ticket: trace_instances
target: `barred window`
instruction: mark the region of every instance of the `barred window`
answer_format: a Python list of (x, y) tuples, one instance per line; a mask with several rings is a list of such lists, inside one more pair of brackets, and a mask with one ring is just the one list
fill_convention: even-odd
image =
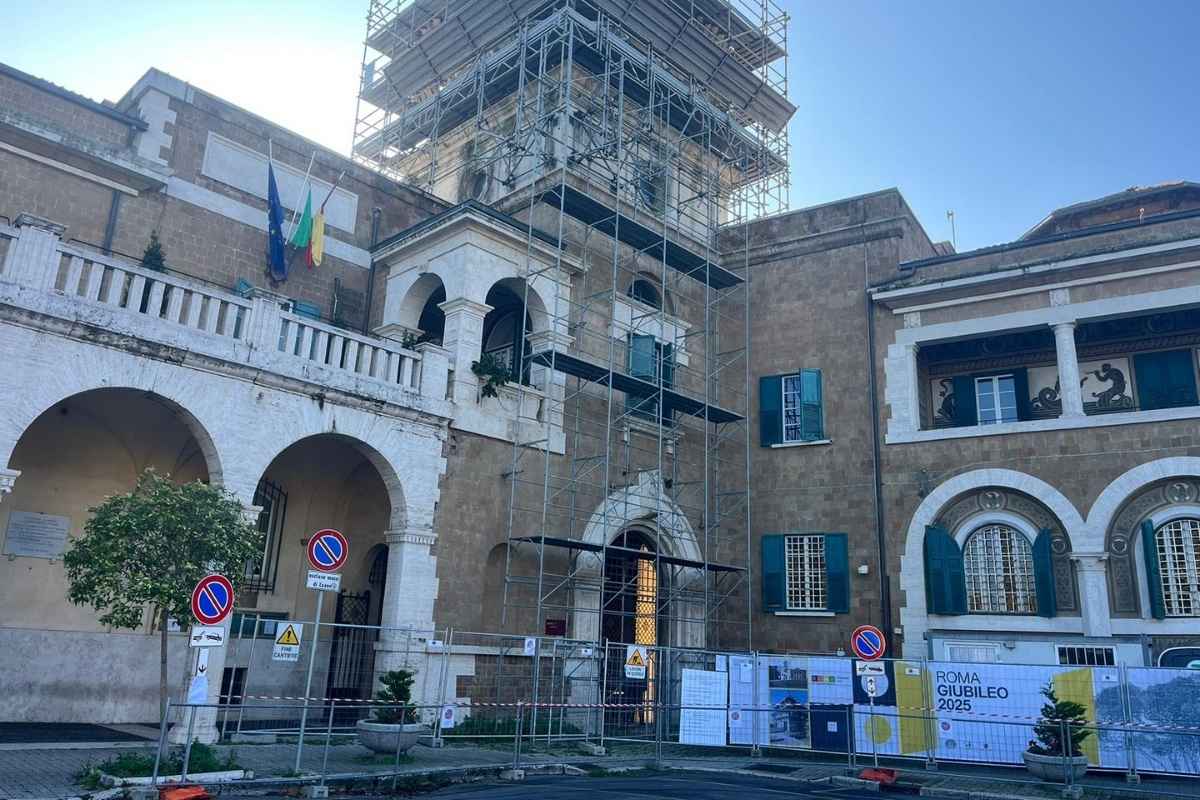
[(1173, 617), (1196, 616), (1200, 611), (1200, 533), (1200, 519), (1182, 518), (1162, 525), (1156, 532), (1156, 546), (1165, 614)]
[(994, 524), (982, 527), (971, 534), (964, 547), (964, 562), (968, 601), (968, 612), (973, 613), (996, 613), (1031, 614), (1036, 612), (1036, 594), (1032, 548), (1027, 538), (1017, 530), (1005, 525)]
[(785, 537), (787, 608), (793, 610), (823, 610), (827, 608), (826, 564), (825, 559), (825, 537), (821, 535), (800, 535)]
[(1057, 645), (1058, 664), (1063, 665), (1100, 666), (1112, 666), (1116, 665), (1115, 648), (1106, 646), (1077, 646)]

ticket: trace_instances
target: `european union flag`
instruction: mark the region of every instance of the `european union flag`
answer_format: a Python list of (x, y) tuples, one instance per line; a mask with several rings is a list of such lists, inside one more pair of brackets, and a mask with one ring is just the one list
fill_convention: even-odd
[(268, 245), (267, 249), (268, 269), (272, 280), (279, 281), (287, 280), (287, 261), (285, 257), (285, 242), (282, 230), (283, 212), (273, 168), (273, 164), (269, 164), (268, 177)]

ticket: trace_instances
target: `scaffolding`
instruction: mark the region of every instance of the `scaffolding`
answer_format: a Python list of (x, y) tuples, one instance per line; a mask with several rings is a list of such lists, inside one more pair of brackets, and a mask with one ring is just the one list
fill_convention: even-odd
[[(749, 221), (787, 209), (787, 122), (794, 111), (786, 96), (787, 15), (768, 0), (371, 0), (353, 149), (356, 160), (454, 202), (481, 202), (522, 221), (529, 235), (522, 277), (524, 334), (511, 366), (514, 392), (504, 603), (507, 627), (520, 631), (561, 630), (573, 639), (679, 646), (750, 647), (749, 468)], [(558, 255), (551, 265), (532, 257), (536, 236), (553, 242)]]

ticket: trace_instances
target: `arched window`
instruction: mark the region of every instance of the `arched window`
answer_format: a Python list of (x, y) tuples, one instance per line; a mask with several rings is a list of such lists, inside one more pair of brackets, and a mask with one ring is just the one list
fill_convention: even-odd
[(1032, 614), (1037, 611), (1035, 578), (1031, 543), (1020, 531), (1006, 525), (990, 524), (975, 530), (967, 539), (963, 553), (969, 613)]
[(627, 294), (631, 297), (656, 309), (662, 309), (662, 297), (656, 285), (651, 281), (645, 278), (637, 278), (631, 284)]
[(1162, 525), (1156, 530), (1156, 548), (1165, 616), (1196, 616), (1200, 610), (1200, 519), (1190, 518), (1181, 518)]

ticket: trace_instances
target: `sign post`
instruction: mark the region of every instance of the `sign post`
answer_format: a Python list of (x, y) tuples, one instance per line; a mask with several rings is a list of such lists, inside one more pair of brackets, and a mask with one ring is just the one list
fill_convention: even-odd
[(855, 629), (851, 637), (851, 649), (858, 658), (865, 661), (874, 661), (882, 658), (887, 648), (886, 639), (882, 631), (873, 625), (862, 625)]
[(195, 722), (196, 707), (208, 703), (208, 674), (209, 648), (222, 646), (224, 642), (224, 630), (220, 625), (230, 614), (234, 605), (234, 593), (232, 584), (225, 576), (214, 573), (203, 577), (195, 586), (191, 596), (191, 612), (198, 625), (192, 625), (188, 644), (197, 651), (193, 677), (189, 685), (186, 701), (191, 706), (189, 717), (189, 735), (186, 747), (190, 748), (190, 731)]
[(869, 713), (867, 734), (871, 741), (874, 768), (879, 769), (878, 748), (876, 730), (875, 699), (878, 694), (878, 677), (885, 674), (882, 665), (871, 664), (883, 656), (886, 651), (886, 638), (880, 629), (872, 625), (862, 625), (855, 629), (851, 636), (851, 649), (861, 662), (856, 665), (856, 673), (863, 681), (863, 688), (868, 697)]
[(309, 540), (306, 549), (310, 568), (307, 578), (307, 587), (317, 591), (317, 598), (313, 637), (307, 671), (297, 750), (294, 768), (296, 772), (300, 773), (301, 761), (312, 678), (318, 646), (324, 594), (329, 591), (340, 591), (340, 574), (336, 572), (346, 561), (348, 554), (348, 542), (342, 533), (332, 529), (323, 529), (316, 532)]

